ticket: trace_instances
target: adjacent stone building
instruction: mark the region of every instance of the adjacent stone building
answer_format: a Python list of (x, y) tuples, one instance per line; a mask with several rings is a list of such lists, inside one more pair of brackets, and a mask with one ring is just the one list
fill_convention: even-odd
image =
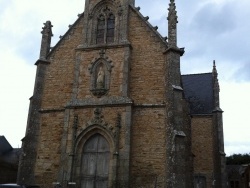
[(227, 178), (227, 187), (230, 188), (249, 188), (250, 186), (250, 164), (245, 164), (247, 165), (228, 165), (226, 166)]
[(30, 108), (27, 129), (22, 145), (23, 153), (20, 160), (18, 183), (37, 184), (43, 187), (53, 187), (53, 182), (64, 187), (70, 186), (85, 188), (126, 188), (130, 187), (135, 188), (141, 187), (148, 188), (168, 188), (215, 187), (220, 188), (224, 187), (224, 151), (222, 117), (222, 111), (219, 105), (219, 87), (215, 63), (212, 73), (180, 76), (180, 58), (184, 53), (184, 49), (177, 46), (177, 14), (174, 0), (170, 0), (168, 18), (168, 38), (163, 38), (134, 5), (134, 0), (85, 0), (85, 10), (55, 46), (51, 49), (52, 26), (49, 20), (43, 26), (40, 56), (36, 63), (37, 71), (34, 92), (30, 100)]
[(6, 139), (5, 136), (0, 136), (0, 184), (9, 183), (14, 183), (17, 181), (17, 177), (19, 158), (21, 149), (19, 148), (13, 148)]

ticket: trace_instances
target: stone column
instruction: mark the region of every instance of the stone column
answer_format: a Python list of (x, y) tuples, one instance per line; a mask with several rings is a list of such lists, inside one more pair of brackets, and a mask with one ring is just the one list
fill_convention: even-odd
[(174, 0), (170, 0), (169, 8), (168, 21), (168, 48), (165, 53), (166, 55), (165, 73), (166, 105), (166, 154), (167, 158), (166, 163), (166, 188), (179, 188), (190, 187), (192, 183), (190, 179), (192, 173), (190, 166), (192, 161), (185, 161), (191, 156), (191, 152), (186, 144), (190, 143), (190, 135), (186, 127), (191, 125), (187, 125), (186, 119), (189, 118), (184, 116), (185, 109), (185, 102), (183, 96), (183, 90), (181, 84), (180, 62), (180, 58), (184, 53), (184, 48), (177, 48), (177, 13), (175, 4)]
[(214, 154), (215, 162), (214, 166), (215, 172), (215, 187), (218, 188), (225, 188), (226, 186), (226, 174), (225, 170), (226, 166), (226, 162), (224, 148), (224, 140), (223, 125), (223, 121), (222, 114), (223, 112), (220, 107), (220, 101), (219, 94), (220, 90), (217, 71), (215, 62), (214, 60), (212, 73), (213, 75), (213, 90), (214, 100), (213, 121), (215, 135), (214, 142)]

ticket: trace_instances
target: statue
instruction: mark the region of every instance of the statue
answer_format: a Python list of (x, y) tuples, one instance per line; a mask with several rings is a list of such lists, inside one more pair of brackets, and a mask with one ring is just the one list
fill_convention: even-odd
[(103, 67), (101, 66), (98, 72), (96, 84), (96, 88), (99, 89), (103, 89), (104, 88), (105, 80), (105, 74), (103, 70)]

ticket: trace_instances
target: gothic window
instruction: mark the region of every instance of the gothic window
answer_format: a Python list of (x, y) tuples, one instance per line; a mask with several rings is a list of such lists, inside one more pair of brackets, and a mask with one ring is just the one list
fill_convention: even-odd
[(111, 14), (108, 19), (107, 22), (107, 43), (113, 43), (114, 41), (114, 36), (115, 22), (115, 18), (113, 14)]
[(110, 161), (110, 149), (109, 144), (105, 138), (101, 135), (100, 134), (96, 134), (94, 135), (88, 139), (84, 146), (83, 150), (82, 165), (82, 178), (81, 187), (84, 188), (96, 187), (103, 188), (108, 188), (109, 163)]
[(102, 14), (101, 16), (99, 16), (97, 23), (97, 44), (100, 44), (104, 43), (105, 31), (105, 18)]
[(102, 14), (98, 17), (97, 24), (97, 34), (96, 43), (99, 44), (112, 43), (114, 42), (115, 26), (115, 16), (111, 13), (105, 16)]

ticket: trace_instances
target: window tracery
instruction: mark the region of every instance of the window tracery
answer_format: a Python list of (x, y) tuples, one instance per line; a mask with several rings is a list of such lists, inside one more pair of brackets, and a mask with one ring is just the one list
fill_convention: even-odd
[(96, 43), (99, 44), (107, 44), (112, 43), (114, 42), (115, 32), (115, 16), (112, 12), (110, 8), (106, 7), (101, 11), (102, 13), (98, 16), (97, 20), (97, 24), (96, 39)]
[(102, 15), (100, 15), (97, 22), (97, 37), (96, 41), (98, 45), (99, 44), (104, 43), (105, 31), (105, 17)]

